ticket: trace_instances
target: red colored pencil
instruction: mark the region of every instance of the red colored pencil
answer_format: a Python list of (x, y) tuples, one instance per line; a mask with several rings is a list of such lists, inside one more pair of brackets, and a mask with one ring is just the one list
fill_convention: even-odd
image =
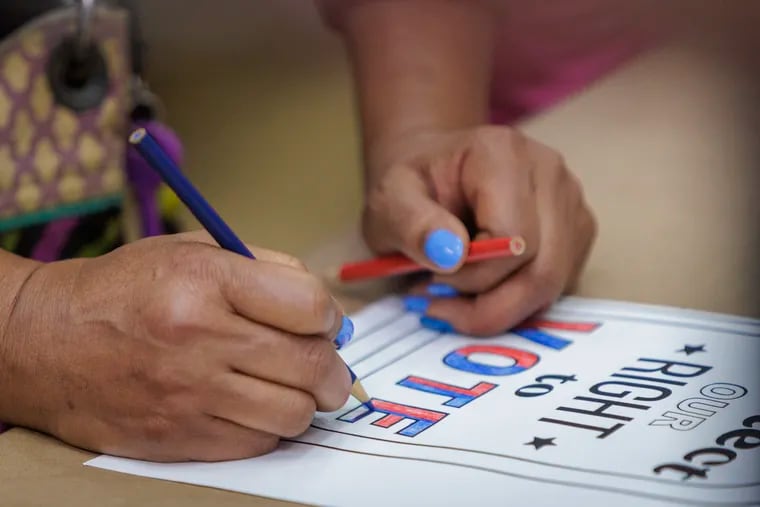
[[(341, 266), (338, 275), (339, 280), (344, 282), (353, 281), (361, 281), (370, 279), (402, 275), (426, 270), (427, 268), (402, 255), (398, 254), (352, 263), (347, 263)], [(517, 256), (521, 255), (525, 250), (525, 241), (520, 237), (505, 237), (474, 241), (470, 243), (470, 248), (465, 263), (469, 263), (498, 258)]]

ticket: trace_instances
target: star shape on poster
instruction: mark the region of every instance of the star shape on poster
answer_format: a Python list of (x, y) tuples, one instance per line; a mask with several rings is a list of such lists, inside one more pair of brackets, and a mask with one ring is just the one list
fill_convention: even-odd
[(682, 352), (686, 354), (687, 356), (697, 352), (705, 352), (705, 345), (691, 346), (693, 345), (686, 345), (681, 349), (680, 349), (675, 352)]
[(540, 450), (542, 448), (546, 446), (554, 446), (558, 445), (554, 443), (555, 437), (550, 438), (546, 438), (534, 437), (534, 439), (530, 442), (525, 443), (524, 445), (533, 445), (536, 450)]

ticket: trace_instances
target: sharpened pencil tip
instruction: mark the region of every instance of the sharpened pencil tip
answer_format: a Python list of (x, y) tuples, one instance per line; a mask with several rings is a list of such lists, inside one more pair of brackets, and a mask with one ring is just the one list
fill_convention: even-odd
[(353, 385), (351, 391), (351, 395), (361, 402), (365, 406), (370, 402), (370, 398), (361, 384), (357, 379)]

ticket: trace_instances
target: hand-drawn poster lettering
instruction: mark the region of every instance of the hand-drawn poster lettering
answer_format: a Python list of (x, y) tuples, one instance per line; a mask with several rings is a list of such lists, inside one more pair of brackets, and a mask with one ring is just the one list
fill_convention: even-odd
[(283, 442), (277, 452), (261, 458), (214, 464), (154, 464), (103, 456), (86, 464), (135, 474), (321, 505), (369, 506), (434, 505), (662, 505), (731, 506), (760, 505), (760, 321), (686, 310), (566, 297), (543, 316), (503, 335), (486, 339), (444, 334), (421, 328), (415, 315), (405, 313), (399, 299), (387, 298), (354, 315), (357, 337), (341, 353), (373, 397), (374, 411), (351, 400), (339, 412), (317, 415), (310, 430), (298, 438)]

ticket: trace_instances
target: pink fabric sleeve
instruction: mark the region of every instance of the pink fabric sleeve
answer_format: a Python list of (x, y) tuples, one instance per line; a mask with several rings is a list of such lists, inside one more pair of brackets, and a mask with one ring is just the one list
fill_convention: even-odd
[[(378, 2), (392, 3), (394, 1), (398, 3), (408, 2), (413, 0), (315, 0), (318, 9), (325, 23), (331, 28), (340, 30), (344, 16), (348, 11), (352, 7), (363, 3)], [(466, 3), (474, 3), (479, 2), (485, 5), (497, 5), (504, 0), (457, 0)]]
[[(624, 8), (604, 0), (567, 0), (550, 6), (542, 2), (519, 2), (515, 0), (477, 0), (493, 7), (502, 6), (494, 11), (498, 28), (496, 34), (491, 91), (491, 123), (511, 124), (544, 110), (577, 93), (637, 55), (657, 44), (657, 29), (638, 22), (647, 11), (633, 2)], [(336, 30), (341, 31), (347, 13), (353, 6), (379, 0), (315, 0), (326, 24)], [(435, 1), (426, 3), (433, 8)], [(395, 0), (401, 2), (414, 0)]]

